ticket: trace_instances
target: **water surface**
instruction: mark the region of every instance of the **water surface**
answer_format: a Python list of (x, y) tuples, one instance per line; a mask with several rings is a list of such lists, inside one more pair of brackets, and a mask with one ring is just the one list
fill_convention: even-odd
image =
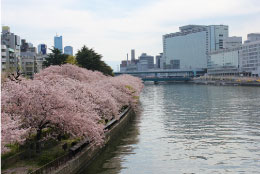
[(173, 84), (164, 84), (158, 85), (146, 84), (140, 98), (142, 110), (118, 141), (109, 146), (93, 164), (80, 173), (85, 174), (112, 174), (116, 173), (131, 174), (151, 174), (190, 173), (260, 173), (260, 88), (254, 87), (205, 86), (201, 85)]

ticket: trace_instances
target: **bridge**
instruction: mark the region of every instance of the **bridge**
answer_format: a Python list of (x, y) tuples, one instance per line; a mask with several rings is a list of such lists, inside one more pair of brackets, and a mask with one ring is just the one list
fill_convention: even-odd
[(161, 82), (180, 81), (189, 81), (194, 77), (204, 75), (206, 71), (205, 70), (205, 69), (182, 69), (183, 70), (175, 69), (170, 69), (166, 70), (159, 70), (141, 71), (134, 71), (118, 72), (114, 72), (115, 76), (123, 74), (129, 74), (140, 78), (144, 81), (152, 81), (156, 83)]

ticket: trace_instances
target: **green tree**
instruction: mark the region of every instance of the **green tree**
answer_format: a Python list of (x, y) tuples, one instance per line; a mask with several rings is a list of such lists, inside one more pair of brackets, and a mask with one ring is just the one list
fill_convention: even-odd
[(101, 72), (106, 75), (110, 75), (113, 76), (113, 71), (111, 67), (107, 65), (104, 61), (101, 60), (102, 57), (103, 56), (97, 53), (92, 49), (90, 49), (84, 45), (81, 49), (81, 50), (78, 51), (76, 55), (76, 59), (79, 66), (90, 70), (96, 70)]
[(43, 61), (43, 66), (46, 67), (53, 65), (60, 65), (65, 64), (67, 59), (68, 55), (62, 54), (60, 50), (56, 48), (52, 48), (54, 49), (50, 49), (52, 53), (48, 54), (48, 58), (47, 56), (44, 62)]

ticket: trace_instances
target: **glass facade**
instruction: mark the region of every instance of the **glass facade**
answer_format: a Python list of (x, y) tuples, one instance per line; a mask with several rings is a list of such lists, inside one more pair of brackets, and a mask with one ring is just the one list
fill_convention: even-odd
[(47, 54), (47, 45), (45, 44), (39, 44), (38, 47), (38, 53), (40, 53), (44, 55)]
[(64, 54), (71, 55), (73, 55), (73, 47), (71, 46), (65, 46), (64, 49)]
[(54, 39), (54, 47), (58, 49), (63, 53), (63, 47), (62, 40), (62, 36), (55, 36)]

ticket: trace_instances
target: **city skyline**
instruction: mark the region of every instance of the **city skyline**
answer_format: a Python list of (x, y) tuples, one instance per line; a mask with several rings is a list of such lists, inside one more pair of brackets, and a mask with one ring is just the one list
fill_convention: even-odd
[[(144, 52), (154, 56), (162, 52), (162, 35), (178, 31), (179, 26), (191, 24), (205, 25), (218, 24), (228, 25), (230, 29), (230, 36), (242, 36), (244, 42), (247, 34), (260, 31), (260, 24), (257, 22), (260, 16), (260, 2), (255, 0), (231, 0), (227, 2), (222, 0), (209, 2), (204, 0), (192, 1), (188, 0), (178, 1), (173, 1), (165, 0), (161, 1), (147, 0), (141, 2), (137, 1), (126, 2), (120, 1), (84, 1), (80, 0), (72, 1), (70, 0), (53, 2), (49, 0), (45, 1), (39, 6), (37, 2), (31, 0), (27, 0), (22, 2), (15, 0), (2, 0), (2, 25), (10, 26), (13, 32), (31, 42), (35, 45), (42, 43), (46, 43), (50, 49), (53, 45), (53, 36), (57, 33), (63, 36), (65, 45), (72, 45), (76, 53), (83, 45), (96, 49), (98, 53), (102, 54), (105, 61), (120, 61), (126, 58), (126, 53), (130, 53), (130, 49), (135, 49), (137, 57)], [(41, 18), (43, 20), (25, 20), (27, 15), (32, 19), (37, 19)]]

